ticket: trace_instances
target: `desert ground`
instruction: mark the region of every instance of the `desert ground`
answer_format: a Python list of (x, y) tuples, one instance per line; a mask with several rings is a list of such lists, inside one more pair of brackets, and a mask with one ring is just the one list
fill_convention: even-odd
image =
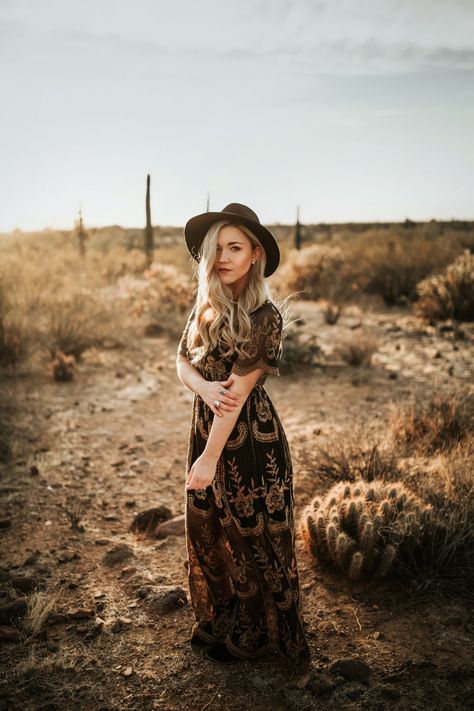
[[(193, 394), (176, 377), (176, 346), (187, 315), (182, 312), (174, 332), (142, 334), (134, 314), (122, 318), (120, 337), (86, 348), (74, 368), (74, 377), (64, 382), (54, 380), (43, 355), (34, 353), (28, 364), (2, 380), (15, 392), (15, 411), (21, 419), (21, 446), (0, 466), (2, 619), (0, 709), (160, 710), (299, 711), (306, 709), (398, 709), (460, 711), (474, 707), (473, 600), (468, 591), (430, 581), (420, 584), (394, 579), (354, 581), (318, 563), (305, 545), (298, 525), (297, 547), (304, 620), (313, 658), (309, 668), (292, 667), (278, 657), (219, 666), (187, 642), (194, 619), (187, 584), (187, 558), (183, 529), (185, 462)], [(300, 521), (306, 505), (336, 482), (321, 466), (321, 451), (366, 453), (389, 446), (392, 409), (416, 398), (449, 397), (452, 392), (472, 393), (474, 378), (474, 323), (452, 325), (427, 324), (404, 305), (387, 306), (377, 298), (347, 305), (334, 325), (324, 318), (324, 302), (316, 298), (295, 301), (292, 308), (301, 330), (316, 337), (320, 350), (317, 362), (282, 370), (282, 377), (269, 377), (265, 385), (285, 427), (293, 460), (296, 519)], [(353, 366), (340, 357), (335, 346), (339, 339), (368, 330), (378, 345), (370, 363)], [(423, 468), (435, 473), (443, 454), (404, 458), (416, 477)], [(103, 290), (104, 298), (114, 301), (117, 294), (112, 287)], [(176, 519), (167, 530), (157, 522)]]

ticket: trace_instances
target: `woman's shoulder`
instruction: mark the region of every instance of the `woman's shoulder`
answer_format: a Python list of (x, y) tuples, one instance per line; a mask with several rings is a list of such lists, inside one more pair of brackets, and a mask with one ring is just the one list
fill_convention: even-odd
[(266, 299), (262, 304), (251, 312), (251, 313), (259, 322), (268, 319), (272, 321), (281, 322), (282, 318), (280, 311), (277, 307), (270, 299)]

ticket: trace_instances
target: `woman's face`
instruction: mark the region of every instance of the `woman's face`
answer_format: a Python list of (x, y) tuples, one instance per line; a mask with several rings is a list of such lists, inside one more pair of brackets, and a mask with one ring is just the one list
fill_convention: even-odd
[(248, 273), (253, 261), (257, 260), (262, 252), (258, 245), (254, 249), (247, 235), (234, 225), (227, 225), (222, 227), (218, 235), (215, 268), (219, 276), (223, 283), (231, 287), (235, 298), (246, 285), (248, 278)]

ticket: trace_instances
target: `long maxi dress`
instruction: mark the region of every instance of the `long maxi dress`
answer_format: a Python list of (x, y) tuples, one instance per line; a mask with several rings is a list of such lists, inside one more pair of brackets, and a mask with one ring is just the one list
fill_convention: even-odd
[[(213, 482), (204, 489), (185, 490), (185, 530), (188, 559), (188, 576), (191, 601), (195, 617), (192, 633), (211, 643), (225, 643), (230, 652), (246, 660), (276, 651), (293, 663), (307, 662), (311, 656), (303, 626), (299, 579), (295, 548), (295, 534), (292, 462), (288, 442), (277, 412), (264, 386), (267, 374), (280, 375), (277, 360), (281, 341), (282, 317), (276, 306), (268, 299), (250, 315), (253, 325), (251, 341), (247, 346), (250, 357), (222, 356), (218, 346), (202, 358), (195, 366), (206, 380), (226, 380), (231, 373), (244, 375), (261, 366), (264, 371), (246, 400), (218, 461)], [(215, 414), (198, 394), (194, 394), (186, 466), (186, 477), (194, 461), (204, 452)], [(189, 359), (186, 341), (188, 329), (195, 312), (194, 304), (178, 346), (178, 353)]]

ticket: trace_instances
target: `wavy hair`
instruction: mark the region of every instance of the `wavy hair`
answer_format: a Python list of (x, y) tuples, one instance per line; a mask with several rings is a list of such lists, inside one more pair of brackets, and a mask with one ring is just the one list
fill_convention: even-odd
[[(245, 351), (245, 344), (250, 341), (252, 330), (251, 312), (257, 309), (269, 298), (276, 306), (277, 297), (264, 276), (266, 255), (263, 245), (248, 227), (239, 223), (221, 220), (212, 224), (205, 236), (200, 248), (200, 259), (196, 267), (197, 277), (197, 291), (195, 305), (195, 313), (188, 330), (187, 343), (192, 364), (196, 363), (208, 352), (219, 344), (224, 358), (236, 352), (239, 358), (250, 355)], [(260, 245), (262, 252), (261, 257), (250, 266), (247, 284), (235, 300), (230, 286), (223, 283), (215, 269), (219, 233), (222, 227), (231, 224), (238, 227), (249, 239), (253, 248)]]

